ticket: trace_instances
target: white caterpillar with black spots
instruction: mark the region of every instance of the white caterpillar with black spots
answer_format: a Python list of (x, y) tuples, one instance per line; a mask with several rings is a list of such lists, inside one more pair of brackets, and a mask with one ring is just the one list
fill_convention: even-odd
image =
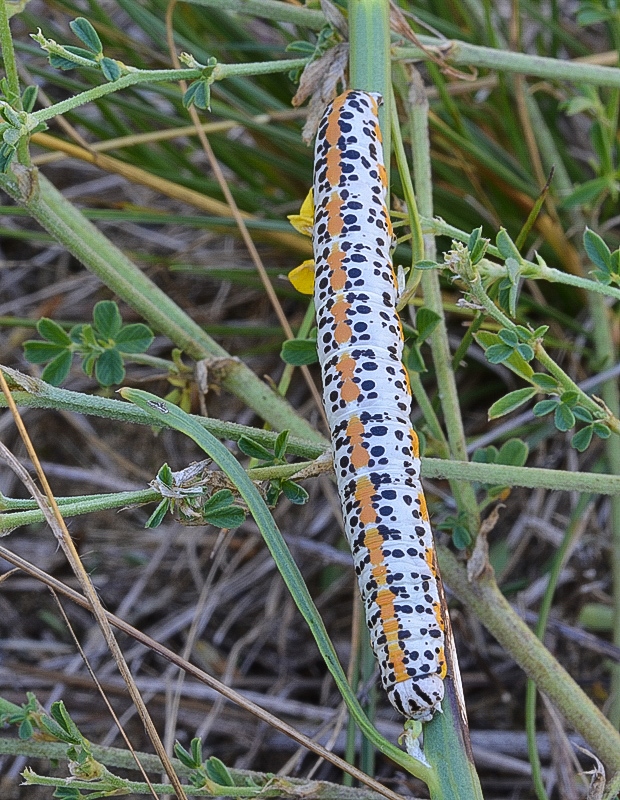
[(352, 551), (373, 648), (379, 662), (382, 682), (393, 706), (407, 718), (428, 722), (443, 699), (446, 662), (444, 651), (444, 629), (433, 540), (421, 483), (418, 439), (410, 424), (411, 397), (407, 373), (402, 363), (403, 335), (396, 309), (397, 285), (391, 261), (392, 228), (386, 203), (387, 185), (378, 115), (379, 94), (348, 90), (329, 105), (318, 129), (315, 151), (313, 244), (316, 268), (314, 292), (318, 327), (318, 350), (323, 379), (323, 398), (331, 433), (335, 469), (347, 535)]

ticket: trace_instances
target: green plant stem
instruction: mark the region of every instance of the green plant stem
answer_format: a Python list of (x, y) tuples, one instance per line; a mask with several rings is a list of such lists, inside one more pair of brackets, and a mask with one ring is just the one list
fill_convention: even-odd
[[(51, 408), (118, 420), (123, 422), (152, 425), (149, 416), (131, 404), (116, 400), (54, 387), (36, 378), (30, 377), (10, 368), (2, 366), (16, 403), (19, 407)], [(222, 439), (238, 440), (241, 436), (247, 436), (268, 447), (273, 447), (278, 433), (236, 423), (224, 422), (215, 418), (195, 416), (196, 420), (214, 435)], [(309, 440), (294, 436), (289, 436), (286, 453), (307, 458), (316, 458), (329, 449), (329, 444)], [(0, 408), (7, 408), (6, 399), (0, 395)]]
[(438, 545), (439, 566), (446, 582), (460, 601), (473, 611), (483, 624), (526, 673), (535, 681), (539, 691), (544, 692), (574, 729), (581, 734), (602, 761), (614, 772), (620, 770), (620, 734), (546, 648), (529, 627), (521, 620), (500, 591), (490, 568), (475, 583), (469, 580), (465, 569), (447, 548)]
[[(0, 10), (0, 50), (6, 79), (7, 91), (6, 99), (15, 110), (22, 111), (23, 107), (20, 92), (20, 86), (15, 54), (6, 4), (2, 2)], [(30, 156), (26, 138), (22, 138), (18, 143), (17, 148), (18, 161), (25, 165), (30, 165)]]
[[(583, 289), (590, 292), (615, 299), (620, 301), (620, 289), (615, 286), (603, 284), (597, 281), (568, 273), (552, 268), (523, 260), (523, 267), (520, 275), (524, 278), (534, 280), (545, 280), (551, 283), (558, 283)], [(482, 276), (490, 280), (498, 280), (506, 276), (507, 272), (505, 266), (491, 262), (487, 259), (482, 259), (477, 266)], [(496, 248), (490, 246), (487, 252), (497, 255)]]
[(425, 422), (434, 441), (435, 446), (442, 459), (450, 459), (450, 452), (448, 443), (438, 418), (421, 380), (420, 374), (416, 372), (408, 370), (408, 373), (412, 395), (414, 399), (421, 411)]
[[(311, 790), (313, 796), (324, 800), (378, 800), (382, 796), (366, 788), (359, 786), (352, 790), (326, 781), (309, 781), (303, 778), (281, 777), (282, 783), (278, 782), (282, 792), (291, 793)], [(136, 759), (148, 773), (161, 773), (161, 763), (156, 755), (139, 752), (131, 752), (120, 748), (106, 747), (90, 744), (90, 750), (97, 761), (109, 768), (120, 768), (136, 771)], [(65, 743), (44, 741), (22, 740), (15, 738), (0, 738), (0, 755), (19, 755), (42, 759), (51, 759), (61, 761), (66, 758), (67, 747)], [(240, 785), (247, 781), (253, 781), (259, 785), (270, 780), (271, 776), (257, 771), (243, 770), (226, 767), (235, 783)], [(175, 757), (170, 760), (179, 776), (186, 778), (193, 772)], [(16, 712), (21, 709), (16, 705)], [(169, 794), (170, 789), (169, 784), (167, 788)]]
[(323, 437), (305, 420), (298, 415), (287, 402), (258, 378), (250, 369), (237, 359), (233, 359), (108, 239), (91, 223), (41, 174), (15, 165), (16, 175), (8, 174), (0, 179), (0, 187), (18, 202), (29, 210), (32, 216), (92, 272), (98, 276), (107, 286), (136, 310), (152, 327), (166, 335), (181, 349), (196, 360), (212, 358), (220, 359), (222, 385), (245, 402), (277, 430), (286, 429), (311, 441), (324, 442)]
[[(201, 77), (203, 70), (186, 68), (170, 70), (136, 70), (124, 75), (115, 81), (101, 84), (29, 115), (37, 122), (45, 122), (107, 95), (135, 85), (166, 82), (192, 81)], [(212, 76), (213, 80), (222, 80), (229, 77), (260, 75), (286, 71), (301, 68), (307, 63), (307, 59), (285, 59), (276, 61), (225, 65), (219, 64), (213, 68)]]
[[(563, 80), (601, 86), (620, 87), (620, 69), (550, 58), (471, 44), (457, 40), (442, 41), (430, 36), (421, 35), (417, 38), (424, 47), (436, 47), (448, 64), (460, 66), (470, 66), (554, 80)], [(392, 57), (397, 60), (427, 60), (428, 56), (421, 48), (413, 46), (392, 48)]]
[[(422, 260), (425, 256), (425, 245), (416, 195), (412, 183), (400, 127), (398, 120), (396, 102), (393, 91), (390, 91), (390, 99), (392, 111), (394, 152), (403, 188), (404, 198), (407, 205), (408, 220), (411, 233), (412, 255), (412, 271), (407, 283), (409, 284), (413, 281), (416, 285), (420, 274), (416, 275), (413, 266), (416, 261)], [(399, 300), (399, 308), (403, 306), (407, 299), (407, 289)]]
[[(561, 572), (572, 549), (574, 541), (580, 530), (580, 521), (591, 498), (589, 495), (582, 495), (571, 516), (571, 520), (561, 543), (554, 557), (549, 574), (548, 582), (543, 596), (535, 629), (535, 633), (539, 640), (543, 641), (547, 623), (551, 609), (553, 598)], [(530, 678), (527, 678), (525, 711), (529, 758), (532, 769), (533, 782), (539, 800), (547, 800), (547, 795), (542, 778), (541, 764), (536, 743), (536, 699), (537, 691), (535, 682)]]
[[(159, 501), (162, 497), (157, 491), (151, 489), (94, 495), (76, 498), (67, 497), (56, 499), (63, 517), (66, 518), (113, 508), (134, 506)], [(19, 511), (11, 511), (7, 509), (0, 513), (0, 533), (5, 534), (24, 525), (43, 522), (46, 516), (38, 509)]]
[[(491, 486), (503, 485), (515, 487), (540, 488), (562, 491), (593, 492), (605, 495), (620, 496), (620, 475), (560, 471), (538, 468), (517, 467), (473, 462), (461, 462), (432, 458), (421, 458), (421, 473), (423, 478), (443, 479), (475, 482)], [(146, 489), (127, 492), (57, 498), (64, 518), (106, 509), (141, 504), (159, 500), (160, 496), (155, 490)], [(41, 511), (27, 506), (31, 501), (0, 497), (0, 533), (7, 533), (22, 525), (42, 522), (44, 517)], [(255, 481), (291, 477), (301, 470), (315, 463), (311, 461), (270, 467), (260, 467), (247, 471), (248, 477)], [(190, 417), (206, 428), (204, 418)], [(134, 421), (148, 424), (151, 420), (142, 418)], [(259, 438), (253, 433), (253, 439)], [(227, 435), (223, 438), (233, 438)]]
[(379, 110), (379, 119), (383, 142), (383, 147), (389, 187), (391, 142), (391, 121), (392, 111), (390, 103), (391, 91), (390, 37), (389, 16), (389, 7), (386, 0), (349, 0), (348, 7), (349, 36), (350, 42), (349, 67), (351, 88), (380, 93), (384, 101)]
[[(421, 281), (425, 307), (435, 312), (439, 318), (439, 323), (429, 338), (441, 402), (451, 457), (460, 461), (467, 461), (467, 447), (450, 353), (447, 328), (438, 276), (435, 270), (424, 270)], [(416, 195), (420, 212), (429, 218), (433, 217), (433, 202), (430, 165), (430, 144), (428, 128), (428, 105), (416, 104), (416, 98), (415, 94), (409, 98), (411, 105), (409, 112), (412, 123), (411, 127), (413, 168), (416, 184)], [(466, 513), (469, 530), (475, 535), (481, 525), (476, 496), (471, 484), (452, 482), (451, 488), (459, 509)], [(435, 254), (434, 238), (425, 239), (425, 248), (432, 259)], [(409, 180), (405, 174), (404, 181)]]
[[(613, 339), (612, 324), (609, 311), (603, 299), (598, 296), (590, 296), (589, 301), (590, 310), (594, 323), (593, 334), (597, 362), (605, 369), (616, 363), (617, 354)], [(612, 545), (611, 550), (611, 561), (613, 596), (613, 641), (616, 645), (620, 644), (620, 498), (613, 497), (611, 503), (611, 516), (610, 521)], [(620, 665), (615, 664), (611, 668), (612, 681), (611, 704), (609, 711), (609, 719), (616, 728), (620, 727)], [(613, 380), (604, 383), (600, 389), (602, 399), (609, 410), (617, 418), (620, 414), (620, 394), (617, 381)], [(615, 475), (620, 475), (620, 441), (615, 437), (610, 437), (605, 443), (605, 452), (608, 470)]]
[(9, 95), (6, 99), (18, 110), (22, 110), (20, 95), (20, 89), (19, 80), (12, 37), (10, 29), (9, 19), (5, 3), (2, 3), (2, 8), (0, 8), (0, 46), (7, 85)]

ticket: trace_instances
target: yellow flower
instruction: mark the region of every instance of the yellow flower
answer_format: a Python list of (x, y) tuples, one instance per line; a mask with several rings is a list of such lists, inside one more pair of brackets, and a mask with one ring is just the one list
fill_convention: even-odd
[(313, 194), (312, 189), (310, 189), (301, 207), (299, 214), (288, 215), (288, 219), (291, 224), (296, 230), (304, 235), (311, 236), (313, 227), (314, 211)]
[(288, 273), (288, 279), (297, 291), (303, 294), (307, 294), (311, 295), (313, 293), (315, 269), (315, 263), (312, 258), (303, 262)]
[[(289, 272), (288, 277), (295, 289), (301, 293), (311, 295), (313, 292), (315, 267), (314, 260), (310, 259), (304, 262)], [(288, 216), (289, 221), (296, 230), (304, 235), (311, 236), (313, 227), (314, 215), (314, 206), (312, 189), (310, 189), (300, 209), (300, 213)]]

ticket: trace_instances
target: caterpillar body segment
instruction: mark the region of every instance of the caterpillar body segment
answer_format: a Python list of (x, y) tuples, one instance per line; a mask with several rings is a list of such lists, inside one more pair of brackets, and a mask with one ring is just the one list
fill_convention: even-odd
[(446, 671), (444, 632), (433, 539), (420, 480), (418, 441), (410, 423), (411, 397), (407, 374), (401, 361), (404, 335), (396, 310), (397, 283), (391, 261), (392, 229), (386, 202), (387, 182), (377, 113), (380, 95), (348, 90), (329, 105), (318, 129), (315, 152), (313, 245), (316, 265), (314, 297), (317, 313), (319, 359), (323, 378), (323, 397), (331, 434), (336, 476), (343, 510), (346, 532), (352, 551), (373, 649), (379, 661), (382, 683), (394, 707), (407, 718), (428, 722), (441, 705)]

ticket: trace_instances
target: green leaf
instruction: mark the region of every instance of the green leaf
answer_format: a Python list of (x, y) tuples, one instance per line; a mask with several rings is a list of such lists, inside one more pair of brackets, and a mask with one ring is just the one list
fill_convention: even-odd
[[(530, 365), (516, 352), (512, 352), (509, 358), (503, 361), (504, 365), (517, 375), (529, 382), (530, 379), (534, 372)], [(473, 336), (479, 345), (487, 352), (490, 346), (500, 343), (499, 335), (484, 331), (479, 331)]]
[(514, 352), (513, 348), (504, 344), (497, 344), (495, 345), (491, 345), (486, 351), (486, 356), (488, 361), (493, 364), (500, 364), (507, 360)]
[(506, 329), (502, 329), (497, 333), (501, 341), (512, 348), (515, 348), (519, 344), (519, 340), (516, 332), (512, 330)]
[(23, 346), (26, 359), (31, 363), (41, 364), (46, 362), (67, 351), (66, 347), (51, 342), (36, 340), (27, 340)]
[(521, 258), (520, 252), (504, 228), (501, 228), (496, 237), (496, 245), (501, 254), (504, 259), (513, 258), (517, 260), (520, 264)]
[(534, 416), (540, 417), (544, 416), (553, 411), (558, 407), (559, 403), (559, 399), (555, 398), (545, 400), (541, 401), (536, 404), (533, 409)]
[(199, 79), (190, 85), (183, 97), (183, 104), (185, 108), (190, 108), (192, 105), (202, 110), (210, 109), (210, 86), (205, 80)]
[(41, 376), (42, 380), (54, 386), (59, 386), (67, 377), (70, 371), (72, 360), (72, 353), (66, 350), (61, 353), (48, 364), (43, 371)]
[(125, 370), (121, 355), (114, 347), (104, 351), (96, 361), (95, 370), (95, 376), (97, 381), (103, 386), (109, 386), (122, 383), (125, 376)]
[(406, 352), (405, 363), (407, 369), (413, 372), (419, 373), (426, 372), (427, 369), (419, 346), (416, 341), (409, 346)]
[(558, 383), (552, 376), (542, 373), (534, 373), (531, 377), (532, 382), (536, 384), (537, 387), (547, 392), (557, 391), (558, 387)]
[(280, 433), (277, 438), (274, 444), (274, 454), (275, 458), (279, 460), (283, 459), (286, 453), (289, 435), (289, 431), (285, 430)]
[(529, 362), (534, 359), (534, 349), (528, 344), (522, 343), (517, 346), (516, 351), (523, 359), (524, 361)]
[(611, 268), (611, 253), (609, 248), (601, 237), (596, 233), (587, 227), (583, 236), (583, 244), (586, 252), (592, 263), (604, 272), (608, 272)]
[(555, 410), (554, 421), (556, 428), (561, 431), (569, 431), (575, 424), (575, 418), (570, 408), (563, 403), (560, 403)]
[(579, 393), (575, 390), (572, 389), (565, 391), (560, 395), (560, 399), (562, 403), (572, 408), (577, 402), (579, 398)]
[(164, 497), (160, 502), (145, 524), (145, 529), (152, 529), (158, 527), (162, 522), (170, 506), (170, 499)]
[(297, 52), (307, 56), (313, 56), (315, 52), (315, 46), (309, 42), (302, 40), (297, 40), (287, 45), (285, 49), (286, 52)]
[(610, 437), (611, 431), (609, 427), (605, 424), (596, 420), (593, 425), (594, 432), (598, 437), (602, 439), (606, 439)]
[(215, 512), (228, 507), (233, 503), (234, 495), (230, 489), (222, 489), (213, 493), (203, 506), (204, 512)]
[(15, 147), (5, 144), (0, 146), (0, 172), (4, 174), (7, 170), (13, 159), (15, 155)]
[(220, 786), (226, 786), (231, 787), (235, 786), (234, 780), (224, 763), (216, 757), (212, 756), (206, 761), (204, 765), (206, 773), (209, 779)]
[(24, 719), (21, 723), (18, 730), (18, 738), (22, 740), (26, 740), (31, 738), (34, 731), (32, 723), (28, 719)]
[(68, 59), (55, 54), (51, 54), (49, 58), (50, 64), (54, 69), (60, 69), (64, 71), (76, 68), (76, 63)]
[(99, 354), (96, 352), (91, 352), (86, 354), (82, 360), (82, 368), (85, 373), (90, 377), (91, 377)]
[(440, 316), (430, 309), (423, 307), (418, 310), (416, 317), (416, 325), (418, 333), (418, 343), (421, 343), (426, 340), (435, 329), (441, 320)]
[(580, 9), (577, 13), (577, 23), (581, 26), (587, 26), (603, 22), (607, 22), (611, 17), (611, 12), (605, 9), (600, 9), (589, 6), (590, 7)]
[(53, 719), (47, 716), (42, 716), (40, 719), (40, 727), (49, 735), (60, 741), (70, 744), (77, 744), (81, 739), (81, 737), (77, 739), (60, 724)]
[(109, 82), (113, 82), (119, 79), (122, 75), (122, 71), (118, 63), (114, 60), (105, 56), (99, 63), (102, 72), (104, 76)]
[(118, 333), (115, 339), (117, 349), (122, 353), (128, 354), (145, 352), (151, 345), (154, 339), (153, 333), (149, 327), (141, 323), (125, 325)]
[(439, 266), (436, 261), (428, 260), (421, 260), (414, 263), (414, 269), (419, 270), (429, 270), (437, 268)]
[(246, 436), (241, 436), (237, 443), (237, 445), (241, 452), (250, 457), (259, 460), (273, 460), (273, 454), (262, 445)]
[(589, 425), (576, 432), (570, 441), (573, 448), (580, 452), (584, 452), (590, 445), (593, 433), (593, 426)]
[(534, 387), (527, 387), (509, 393), (493, 404), (488, 411), (488, 419), (495, 419), (511, 412), (523, 405), (536, 395), (537, 391)]
[(160, 468), (157, 475), (158, 480), (162, 482), (166, 487), (171, 488), (172, 487), (174, 478), (173, 473), (170, 467), (166, 462)]
[[(197, 763), (193, 754), (194, 750), (193, 744), (195, 740), (192, 740), (192, 755), (177, 741), (174, 743), (174, 753), (184, 766), (190, 769), (199, 769), (202, 765), (202, 758)], [(200, 739), (198, 739), (199, 743)]]
[(83, 800), (83, 796), (79, 790), (75, 787), (68, 787), (58, 787), (54, 792), (52, 796), (53, 798), (57, 798), (57, 800)]
[(470, 258), (473, 265), (477, 264), (485, 254), (489, 244), (489, 240), (482, 238), (482, 227), (480, 226), (472, 231), (467, 243), (467, 248), (470, 254)]
[(309, 498), (307, 491), (302, 487), (296, 483), (290, 480), (283, 480), (281, 483), (282, 490), (287, 499), (292, 503), (298, 505), (302, 505), (306, 503)]
[(291, 339), (283, 343), (280, 355), (284, 362), (293, 366), (301, 366), (316, 363), (318, 360), (316, 340), (312, 339)]
[(452, 535), (452, 540), (455, 547), (460, 550), (463, 550), (469, 547), (472, 543), (472, 538), (470, 532), (463, 525), (458, 525), (454, 527)]
[(36, 327), (39, 334), (45, 339), (63, 347), (71, 345), (71, 339), (68, 333), (56, 322), (48, 318), (41, 318), (38, 322)]
[(587, 181), (570, 194), (559, 203), (558, 207), (562, 209), (569, 209), (579, 205), (586, 205), (597, 199), (608, 187), (609, 182), (606, 176)]
[(208, 523), (223, 529), (233, 529), (238, 527), (244, 522), (246, 515), (242, 508), (234, 505), (230, 505), (225, 508), (217, 510), (207, 513), (203, 512), (204, 518)]
[(487, 447), (478, 449), (473, 453), (472, 460), (477, 463), (486, 463), (490, 464), (495, 463), (499, 452), (495, 446), (491, 445)]
[(34, 85), (29, 85), (31, 86), (27, 86), (22, 95), (22, 106), (24, 110), (28, 113), (32, 112), (35, 105), (38, 92), (38, 86)]
[(586, 423), (591, 423), (593, 420), (593, 415), (588, 409), (578, 405), (575, 405), (572, 409), (574, 416), (579, 420)]
[(100, 301), (95, 306), (93, 310), (93, 322), (99, 336), (105, 339), (115, 340), (122, 326), (122, 320), (118, 306), (114, 301)]
[(522, 466), (526, 463), (529, 452), (528, 445), (523, 440), (516, 438), (512, 438), (504, 443), (499, 451), (496, 460), (497, 464), (509, 466)]
[(69, 23), (70, 27), (75, 35), (94, 53), (98, 55), (103, 52), (102, 44), (96, 31), (90, 22), (86, 18), (79, 17)]

